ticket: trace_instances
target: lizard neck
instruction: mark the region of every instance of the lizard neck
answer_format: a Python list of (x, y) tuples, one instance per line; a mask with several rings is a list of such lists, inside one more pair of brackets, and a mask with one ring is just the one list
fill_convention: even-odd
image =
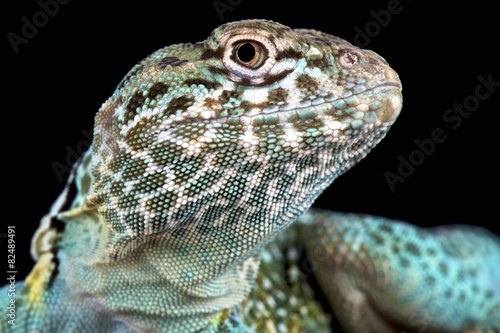
[[(51, 245), (58, 259), (58, 274), (53, 287), (66, 290), (65, 296), (69, 304), (75, 298), (82, 298), (99, 305), (94, 308), (99, 312), (117, 314), (128, 325), (143, 330), (161, 331), (165, 329), (164, 325), (178, 321), (180, 326), (188, 317), (191, 322), (197, 322), (200, 329), (219, 312), (238, 305), (246, 298), (250, 291), (258, 269), (260, 258), (256, 255), (244, 253), (239, 257), (228, 255), (228, 261), (215, 260), (212, 256), (220, 252), (224, 242), (213, 240), (210, 247), (207, 243), (193, 244), (183, 244), (175, 242), (176, 236), (171, 232), (143, 236), (130, 242), (125, 251), (118, 255), (110, 255), (110, 248), (113, 248), (114, 232), (107, 225), (97, 207), (88, 205), (85, 200), (93, 178), (88, 167), (91, 153), (87, 153), (68, 183), (66, 193), (70, 193), (69, 187), (77, 188), (77, 194), (70, 204), (64, 204), (62, 198), (60, 208), (69, 207), (66, 211), (52, 212), (52, 218), (45, 218), (63, 225), (59, 230), (57, 244)], [(157, 303), (162, 305), (157, 309), (143, 306), (144, 295), (153, 295)], [(41, 244), (47, 244), (47, 240), (40, 236), (34, 243), (34, 252), (42, 253)], [(198, 265), (208, 267), (212, 264), (213, 268), (202, 270), (205, 274), (197, 274)], [(192, 257), (188, 264), (183, 264), (188, 256)], [(45, 235), (50, 233), (40, 231), (39, 235)], [(54, 228), (49, 227), (50, 223), (46, 223), (45, 228)]]

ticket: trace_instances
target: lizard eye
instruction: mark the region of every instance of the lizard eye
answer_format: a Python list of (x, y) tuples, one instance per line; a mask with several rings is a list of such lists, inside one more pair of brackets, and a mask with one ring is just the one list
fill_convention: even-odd
[(267, 60), (268, 56), (267, 51), (263, 45), (257, 42), (253, 41), (241, 41), (236, 44), (233, 48), (233, 60), (238, 62), (243, 65), (250, 68), (257, 68), (263, 64)]
[(230, 72), (238, 77), (248, 79), (258, 79), (268, 74), (276, 63), (276, 46), (267, 38), (258, 34), (239, 34), (228, 39), (222, 60), (224, 65)]

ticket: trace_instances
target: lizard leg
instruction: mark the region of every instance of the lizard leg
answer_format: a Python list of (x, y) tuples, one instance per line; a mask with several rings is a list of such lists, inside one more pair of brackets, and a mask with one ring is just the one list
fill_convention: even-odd
[(500, 269), (500, 238), (481, 228), (462, 225), (424, 229), (406, 223), (373, 216), (335, 213), (326, 211), (312, 210), (299, 219), (304, 228), (305, 242), (308, 253), (317, 263), (314, 273), (336, 316), (347, 332), (458, 332), (499, 332), (500, 328)]

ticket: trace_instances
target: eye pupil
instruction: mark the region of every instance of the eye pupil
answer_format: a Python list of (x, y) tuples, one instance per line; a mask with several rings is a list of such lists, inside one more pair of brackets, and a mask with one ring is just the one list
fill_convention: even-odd
[(257, 52), (254, 46), (250, 43), (243, 43), (238, 49), (236, 53), (238, 59), (244, 63), (249, 63), (253, 60), (255, 59)]
[(231, 49), (230, 50), (229, 58), (230, 64), (233, 64), (241, 69), (246, 70), (250, 70), (254, 71), (257, 70), (266, 64), (269, 57), (267, 48), (263, 44), (258, 41), (250, 40), (240, 40), (231, 44), (230, 45)]

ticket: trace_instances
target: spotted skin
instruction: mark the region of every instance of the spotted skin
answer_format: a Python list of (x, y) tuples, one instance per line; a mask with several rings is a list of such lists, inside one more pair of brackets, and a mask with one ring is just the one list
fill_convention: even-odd
[(312, 209), (299, 218), (298, 227), (308, 240), (314, 238), (314, 242), (303, 242), (307, 252), (315, 258), (317, 268), (314, 273), (330, 303), (336, 316), (347, 332), (429, 332), (433, 333), (450, 332), (500, 332), (500, 238), (483, 228), (467, 225), (451, 225), (424, 229), (403, 222), (367, 215), (338, 213)]
[[(307, 253), (301, 234), (288, 227), (307, 210), (315, 199), (332, 181), (359, 161), (382, 139), (399, 114), (402, 105), (401, 86), (398, 76), (379, 55), (367, 50), (362, 50), (339, 38), (315, 30), (293, 29), (271, 21), (248, 20), (226, 24), (214, 30), (204, 42), (170, 45), (153, 53), (132, 68), (96, 115), (92, 146), (75, 165), (65, 189), (42, 220), (32, 242), (32, 253), (37, 263), (27, 279), (18, 285), (16, 326), (2, 322), (3, 331), (26, 332), (306, 332), (329, 331), (329, 317), (316, 299), (318, 292), (309, 287), (307, 276), (296, 268), (284, 283), (276, 276), (297, 264), (297, 253)], [(284, 262), (279, 251), (295, 248), (290, 241), (298, 246)], [(272, 298), (269, 287), (278, 285), (282, 298)], [(4, 293), (0, 295), (2, 304), (8, 301)]]

